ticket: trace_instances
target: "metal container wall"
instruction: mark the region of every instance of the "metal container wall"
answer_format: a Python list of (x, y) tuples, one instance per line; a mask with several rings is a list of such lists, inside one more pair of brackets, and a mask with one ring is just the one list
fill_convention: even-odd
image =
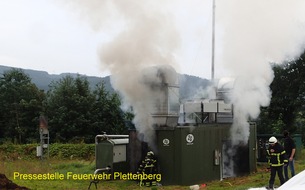
[[(230, 124), (204, 124), (206, 125), (192, 126), (186, 126), (170, 128), (161, 128), (157, 130), (158, 159), (160, 166), (160, 172), (162, 176), (162, 184), (167, 185), (175, 184), (178, 185), (191, 185), (209, 181), (222, 179), (223, 171), (222, 173), (223, 165), (222, 160), (217, 158), (218, 152), (222, 152), (222, 148), (224, 143), (230, 140), (229, 137)], [(244, 172), (249, 173), (256, 170), (256, 154), (255, 150), (256, 144), (256, 127), (255, 123), (250, 125), (251, 134), (248, 145), (239, 149), (242, 151), (237, 159), (243, 159), (244, 165), (235, 164), (237, 175), (242, 175)]]
[(101, 141), (96, 144), (96, 169), (99, 169), (109, 167), (111, 168), (111, 172), (126, 172), (129, 170), (129, 166), (127, 160), (127, 153), (128, 139), (112, 139), (106, 140), (106, 139)]
[(300, 159), (301, 152), (303, 147), (302, 140), (302, 135), (300, 134), (296, 134), (292, 135), (293, 140), (294, 139), (296, 146), (296, 152), (295, 157), (296, 159)]

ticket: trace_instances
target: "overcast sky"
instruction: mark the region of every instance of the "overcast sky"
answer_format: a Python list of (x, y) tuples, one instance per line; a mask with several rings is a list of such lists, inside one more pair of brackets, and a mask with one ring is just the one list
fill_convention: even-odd
[[(158, 51), (154, 53), (165, 53), (159, 57), (172, 56), (177, 72), (211, 79), (212, 9), (212, 0), (147, 0), (143, 1), (127, 0), (0, 0), (0, 65), (47, 71), (51, 74), (57, 74), (65, 72), (84, 74), (90, 76), (103, 76), (111, 74), (104, 66), (111, 63), (104, 63), (110, 55), (108, 50), (115, 47), (119, 41), (123, 46), (126, 39), (126, 53), (134, 57), (144, 53), (139, 42), (148, 42)], [(215, 39), (215, 78), (227, 76), (238, 76), (258, 68), (265, 70), (267, 68), (258, 66), (274, 61), (280, 62), (297, 57), (305, 48), (305, 0), (215, 0), (216, 4)], [(163, 23), (140, 23), (147, 19), (141, 19), (142, 15)], [(141, 37), (147, 38), (146, 32), (156, 38), (156, 42)], [(117, 56), (124, 54), (124, 49), (120, 48)], [(115, 52), (111, 52), (111, 61), (116, 57)], [(136, 47), (128, 48), (134, 45), (138, 45)], [(154, 26), (164, 27), (159, 29)], [(134, 44), (129, 41), (134, 40)]]
[[(81, 12), (75, 8), (71, 8), (69, 1), (59, 0), (0, 0), (0, 65), (47, 71), (51, 74), (57, 74), (65, 72), (84, 74), (91, 76), (102, 76), (109, 75), (109, 71), (102, 68), (98, 55), (98, 49), (103, 43), (111, 41), (116, 32), (122, 30), (109, 25), (109, 28), (100, 30), (93, 27)], [(179, 0), (165, 11), (173, 15), (173, 20), (177, 28), (181, 41), (179, 48), (174, 54), (176, 62), (180, 65), (178, 72), (180, 73), (198, 76), (205, 78), (210, 78), (211, 62), (211, 46), (212, 0), (191, 0), (189, 1)], [(107, 22), (107, 18), (101, 21), (106, 23), (115, 22), (110, 16)], [(99, 1), (91, 0), (94, 3)]]

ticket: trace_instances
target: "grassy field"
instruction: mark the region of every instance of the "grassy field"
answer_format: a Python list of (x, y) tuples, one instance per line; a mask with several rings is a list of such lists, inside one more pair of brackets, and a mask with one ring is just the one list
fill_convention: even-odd
[[(34, 190), (42, 190), (46, 189), (53, 190), (81, 190), (88, 189), (91, 180), (85, 180), (67, 179), (68, 172), (72, 172), (72, 174), (92, 174), (95, 168), (95, 164), (94, 159), (83, 161), (85, 160), (65, 159), (57, 159), (53, 158), (51, 159), (42, 161), (38, 159), (25, 160), (21, 159), (9, 160), (2, 159), (0, 163), (0, 172), (6, 175), (11, 180), (18, 185), (27, 187)], [(253, 187), (262, 187), (268, 184), (269, 176), (269, 172), (265, 170), (267, 168), (266, 164), (258, 164), (258, 171), (247, 176), (225, 179), (221, 181), (203, 182), (208, 185), (203, 190), (244, 190)], [(135, 181), (111, 180), (102, 180), (97, 186), (99, 190), (128, 189), (141, 189), (178, 190), (189, 189), (189, 186), (163, 186), (148, 188), (138, 186)], [(21, 179), (20, 174), (55, 174), (55, 173), (64, 175), (64, 179), (35, 180)], [(295, 165), (297, 173), (305, 169), (305, 151), (303, 151), (301, 157), (297, 160)], [(94, 183), (92, 184), (91, 189), (95, 189)], [(278, 185), (279, 181), (276, 177), (276, 185)], [(17, 177), (18, 173), (20, 177)]]

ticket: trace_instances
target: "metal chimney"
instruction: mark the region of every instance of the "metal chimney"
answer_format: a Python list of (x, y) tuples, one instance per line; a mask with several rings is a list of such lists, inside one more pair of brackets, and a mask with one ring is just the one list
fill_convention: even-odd
[[(178, 75), (176, 71), (171, 66), (167, 65), (159, 65), (161, 66), (156, 66), (152, 68), (153, 72), (149, 72), (154, 74), (157, 80), (149, 81), (144, 82), (150, 87), (153, 94), (152, 107), (151, 115), (153, 119), (153, 125), (157, 127), (172, 127), (177, 126), (178, 122), (179, 112), (180, 107), (179, 96)], [(152, 78), (151, 76), (146, 78)]]

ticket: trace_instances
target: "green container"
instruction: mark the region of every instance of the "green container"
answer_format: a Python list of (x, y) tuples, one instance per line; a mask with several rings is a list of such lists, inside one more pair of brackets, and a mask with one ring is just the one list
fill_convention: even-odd
[(300, 134), (295, 134), (291, 136), (294, 140), (296, 145), (296, 148), (295, 159), (300, 159), (301, 152), (303, 147), (302, 140), (302, 135)]
[(128, 139), (103, 139), (96, 144), (96, 169), (102, 169), (107, 167), (111, 168), (110, 172), (106, 172), (113, 174), (113, 172), (119, 172), (126, 173), (128, 172), (127, 151)]
[[(218, 180), (224, 178), (224, 161), (220, 155), (224, 155), (224, 145), (230, 143), (230, 130), (231, 124), (204, 124), (197, 126), (182, 126), (170, 128), (168, 127), (158, 128), (157, 133), (158, 159), (160, 167), (160, 172), (162, 176), (162, 181), (160, 182), (164, 185), (191, 185), (205, 182), (213, 180)], [(240, 153), (239, 158), (242, 157), (243, 165), (237, 163), (234, 169), (235, 173), (248, 173), (256, 171), (256, 154), (255, 150), (256, 144), (256, 125), (251, 123), (249, 143), (239, 151)]]

